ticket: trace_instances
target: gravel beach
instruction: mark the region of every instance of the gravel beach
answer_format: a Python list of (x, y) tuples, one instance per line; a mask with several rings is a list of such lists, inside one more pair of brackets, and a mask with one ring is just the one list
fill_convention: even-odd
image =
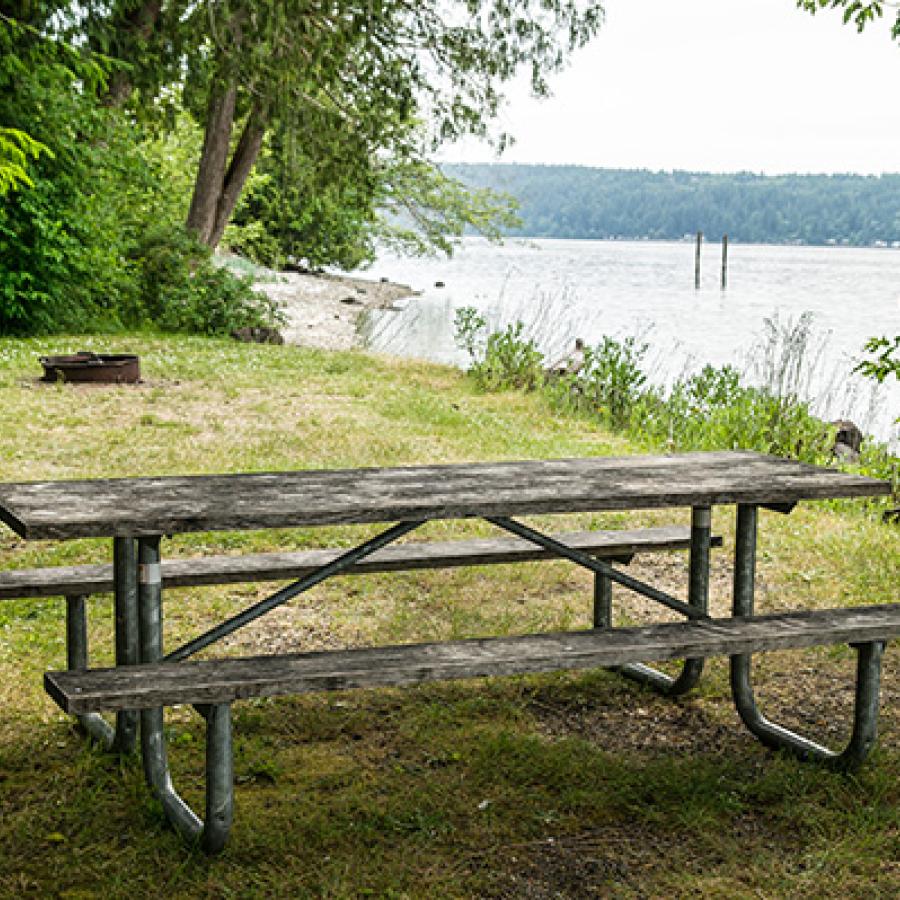
[(390, 308), (397, 300), (418, 294), (408, 286), (386, 281), (377, 281), (342, 275), (281, 272), (271, 279), (254, 283), (254, 289), (269, 296), (280, 304), (287, 321), (280, 330), (286, 343), (332, 350), (349, 349), (362, 345), (356, 325), (360, 315), (367, 309)]

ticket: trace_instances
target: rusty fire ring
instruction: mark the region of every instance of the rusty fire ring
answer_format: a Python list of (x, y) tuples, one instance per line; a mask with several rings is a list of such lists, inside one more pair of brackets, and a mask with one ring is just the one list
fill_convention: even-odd
[(43, 356), (38, 359), (45, 370), (41, 380), (47, 382), (66, 382), (130, 384), (140, 382), (139, 356), (131, 354), (99, 354), (91, 352), (80, 352), (75, 354), (54, 356)]

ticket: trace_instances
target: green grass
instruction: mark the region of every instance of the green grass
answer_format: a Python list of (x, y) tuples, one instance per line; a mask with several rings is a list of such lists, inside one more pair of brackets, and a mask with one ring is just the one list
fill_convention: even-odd
[[(886, 655), (880, 747), (857, 777), (840, 776), (771, 755), (742, 730), (729, 701), (725, 663), (713, 660), (696, 695), (673, 703), (604, 672), (492, 680), (243, 703), (235, 705), (237, 819), (228, 849), (214, 861), (187, 849), (167, 828), (134, 760), (119, 761), (89, 748), (41, 690), (41, 674), (64, 661), (64, 605), (52, 600), (0, 602), (0, 896), (117, 897), (892, 897), (900, 893), (900, 668), (896, 645)], [(635, 452), (633, 447), (582, 419), (553, 414), (537, 398), (516, 393), (482, 394), (453, 369), (368, 355), (141, 336), (0, 341), (0, 480), (16, 480), (379, 465)], [(345, 578), (321, 586), (231, 640), (222, 652), (239, 653), (587, 627), (591, 585), (587, 575), (561, 563)], [(762, 513), (759, 608), (770, 609), (897, 601), (900, 529), (883, 525), (863, 504), (803, 504), (789, 516)], [(854, 657), (841, 647), (768, 655), (757, 664), (760, 701), (773, 717), (837, 745), (845, 735)], [(81, 349), (140, 352), (145, 384), (102, 388), (39, 384), (37, 355)], [(169, 556), (355, 543), (366, 527), (182, 536), (162, 543)], [(268, 584), (172, 591), (167, 598), (167, 641), (172, 646), (268, 593)], [(175, 783), (198, 808), (202, 803), (203, 732), (195, 714), (180, 708), (167, 714)], [(0, 533), (0, 565), (8, 568), (106, 560), (105, 542), (25, 543), (4, 528)], [(685, 522), (685, 515), (674, 511), (534, 519), (558, 528)], [(713, 557), (712, 607), (727, 610), (734, 512), (724, 508), (713, 519), (727, 546)], [(92, 601), (91, 634), (96, 662), (111, 660), (111, 598), (98, 596)], [(662, 555), (634, 563), (637, 573), (683, 590), (684, 559)], [(485, 525), (451, 522), (428, 525), (424, 538), (488, 532)], [(642, 603), (616, 594), (623, 616), (636, 622), (657, 614)]]

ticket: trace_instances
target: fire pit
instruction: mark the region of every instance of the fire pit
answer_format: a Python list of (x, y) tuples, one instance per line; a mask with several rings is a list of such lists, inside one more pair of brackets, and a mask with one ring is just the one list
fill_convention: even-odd
[(68, 355), (39, 357), (44, 370), (43, 381), (87, 382), (96, 383), (137, 383), (140, 379), (139, 356), (127, 354), (97, 354), (90, 351)]

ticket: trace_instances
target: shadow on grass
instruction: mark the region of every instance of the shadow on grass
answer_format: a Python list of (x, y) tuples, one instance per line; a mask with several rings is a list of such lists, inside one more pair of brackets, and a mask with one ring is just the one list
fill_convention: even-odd
[[(131, 897), (559, 897), (687, 895), (706, 896), (855, 896), (859, 886), (890, 892), (897, 883), (898, 779), (900, 757), (885, 749), (854, 779), (770, 755), (737, 727), (715, 670), (700, 696), (673, 704), (604, 672), (430, 685), (406, 691), (371, 691), (236, 705), (236, 826), (224, 855), (211, 861), (178, 842), (145, 790), (137, 761), (114, 759), (88, 747), (67, 722), (43, 722), (0, 749), (0, 896)], [(201, 806), (203, 735), (197, 719), (177, 709), (167, 724), (176, 782), (194, 804)]]

